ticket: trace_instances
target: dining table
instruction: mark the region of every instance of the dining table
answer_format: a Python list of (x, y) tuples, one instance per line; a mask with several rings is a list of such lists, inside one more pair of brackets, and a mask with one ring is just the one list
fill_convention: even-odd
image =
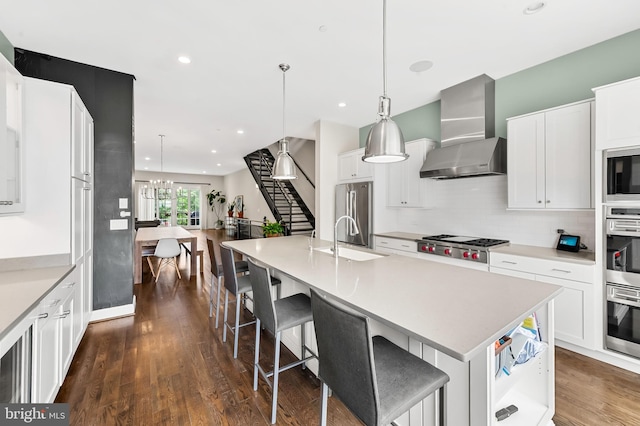
[(197, 236), (180, 226), (160, 226), (158, 227), (139, 228), (136, 232), (134, 247), (134, 283), (142, 283), (142, 277), (143, 247), (152, 247), (156, 245), (160, 239), (169, 238), (176, 238), (180, 244), (189, 243), (190, 247), (189, 258), (190, 256), (190, 275), (194, 277), (197, 273)]

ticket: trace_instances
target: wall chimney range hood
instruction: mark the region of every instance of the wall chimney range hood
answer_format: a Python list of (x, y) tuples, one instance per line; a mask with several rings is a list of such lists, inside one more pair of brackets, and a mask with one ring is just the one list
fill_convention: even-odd
[(441, 147), (429, 151), (420, 172), (421, 178), (447, 179), (502, 174), (507, 172), (506, 140), (495, 136), (495, 81), (485, 74), (441, 91)]

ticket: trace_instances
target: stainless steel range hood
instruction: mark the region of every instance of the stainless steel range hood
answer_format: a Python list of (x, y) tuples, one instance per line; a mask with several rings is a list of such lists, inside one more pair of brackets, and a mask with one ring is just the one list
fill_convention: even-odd
[(507, 170), (506, 157), (506, 140), (495, 136), (495, 81), (485, 74), (441, 91), (441, 147), (430, 151), (420, 172), (421, 178), (446, 179), (501, 174), (505, 174)]

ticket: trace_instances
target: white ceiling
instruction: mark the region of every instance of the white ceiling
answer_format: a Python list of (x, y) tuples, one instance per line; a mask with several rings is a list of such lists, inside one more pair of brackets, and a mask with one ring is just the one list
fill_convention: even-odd
[[(277, 65), (285, 61), (292, 67), (286, 74), (287, 109), (286, 114), (286, 135), (315, 140), (314, 123), (320, 119), (361, 127), (376, 120), (378, 96), (382, 95), (382, 1), (358, 0), (184, 0), (171, 2), (160, 0), (0, 0), (0, 29), (14, 46), (135, 75), (136, 170), (160, 171), (160, 134), (164, 134), (164, 172), (224, 175), (244, 168), (243, 156), (282, 138), (282, 74)], [(438, 99), (440, 90), (483, 73), (496, 79), (610, 38), (640, 28), (640, 0), (544, 0), (547, 6), (538, 14), (526, 15), (522, 11), (536, 0), (451, 0), (445, 1), (389, 0), (387, 8), (387, 42), (388, 94), (392, 101), (392, 115), (404, 112)], [(409, 71), (410, 64), (425, 59), (435, 63), (431, 70), (419, 73)], [(179, 55), (188, 55), (193, 61), (187, 66), (176, 61)], [(347, 102), (346, 108), (338, 108), (338, 102)]]

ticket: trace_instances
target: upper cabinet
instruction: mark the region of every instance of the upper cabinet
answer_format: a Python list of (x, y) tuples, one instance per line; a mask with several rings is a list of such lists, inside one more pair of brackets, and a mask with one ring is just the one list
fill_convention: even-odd
[(621, 148), (640, 145), (640, 77), (638, 77), (594, 89), (596, 96), (597, 115), (596, 128), (596, 149), (601, 150), (613, 148)]
[(23, 76), (0, 54), (0, 214), (10, 214), (24, 212), (23, 149)]
[(407, 160), (400, 162), (388, 164), (387, 175), (387, 206), (392, 207), (426, 207), (427, 200), (425, 187), (427, 180), (420, 178), (419, 173), (428, 152), (436, 146), (435, 141), (424, 138), (405, 143), (405, 152), (410, 156)]
[(364, 154), (364, 148), (359, 149), (342, 153), (338, 157), (338, 180), (341, 182), (348, 182), (368, 180), (373, 179), (373, 164), (362, 161), (362, 157)]
[(93, 172), (93, 120), (91, 116), (76, 91), (72, 89), (71, 92), (73, 113), (72, 116), (72, 177), (88, 182), (92, 182)]
[(587, 101), (508, 119), (508, 207), (512, 209), (548, 209), (567, 210), (592, 208), (592, 181), (593, 171), (592, 148), (593, 144), (592, 129), (592, 110), (593, 102)]

